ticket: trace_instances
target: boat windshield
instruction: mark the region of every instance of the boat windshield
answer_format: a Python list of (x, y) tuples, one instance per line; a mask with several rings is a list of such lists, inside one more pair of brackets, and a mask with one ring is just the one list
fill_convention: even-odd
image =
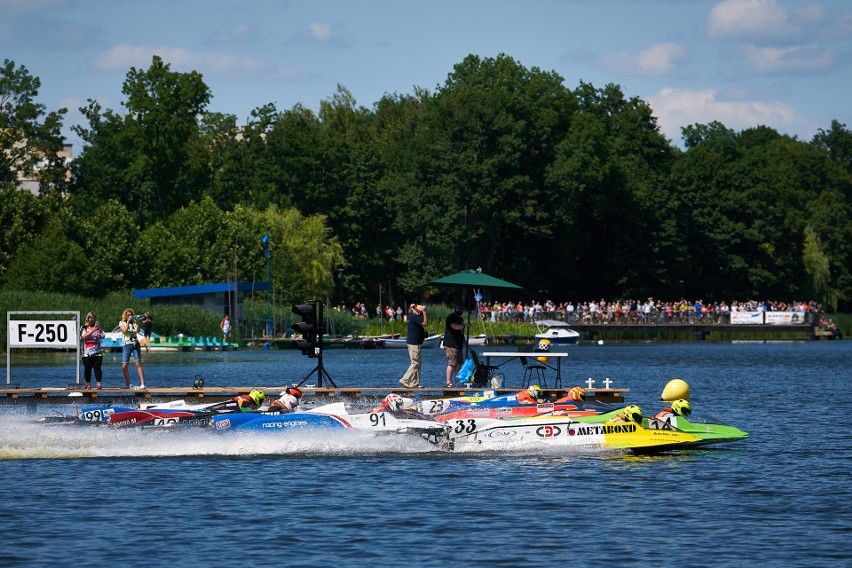
[(708, 414), (690, 414), (687, 419), (690, 423), (697, 424), (706, 424), (731, 425), (713, 416)]

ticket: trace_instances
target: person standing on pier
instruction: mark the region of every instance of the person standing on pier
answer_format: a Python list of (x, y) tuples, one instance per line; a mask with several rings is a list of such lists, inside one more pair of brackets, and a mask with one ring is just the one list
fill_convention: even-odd
[(220, 324), (220, 328), (223, 334), (223, 343), (225, 344), (229, 343), (230, 338), (231, 326), (231, 322), (228, 314), (226, 314)]
[(145, 382), (144, 373), (141, 362), (141, 349), (137, 334), (139, 330), (133, 310), (128, 307), (123, 313), (119, 326), (123, 336), (122, 361), (122, 370), (125, 380), (126, 388), (131, 388), (128, 366), (132, 355), (133, 359), (134, 358), (138, 376), (140, 381), (139, 389), (145, 389)]
[(151, 338), (152, 334), (153, 318), (148, 310), (140, 317), (141, 323), (141, 328), (145, 336), (146, 340), (146, 352), (150, 352)]
[(407, 318), (407, 345), (410, 361), (410, 365), (403, 377), (399, 380), (399, 384), (408, 388), (420, 388), (422, 358), (421, 353), (422, 345), (426, 337), (426, 326), (428, 322), (425, 306), (415, 304), (411, 304)]
[(462, 359), (461, 350), (465, 343), (464, 331), (465, 325), (462, 316), (464, 309), (462, 305), (456, 303), (454, 311), (449, 314), (445, 321), (445, 328), (443, 338), (443, 343), (445, 352), (447, 359), (447, 363), (445, 387), (449, 388), (453, 387), (453, 378), (459, 371), (462, 365)]
[(91, 379), (93, 369), (96, 382), (96, 389), (102, 389), (102, 370), (103, 354), (101, 344), (101, 339), (105, 336), (98, 321), (96, 316), (92, 311), (86, 314), (86, 319), (81, 330), (81, 338), (84, 345), (84, 352), (82, 359), (84, 366), (84, 375), (87, 389), (91, 389)]

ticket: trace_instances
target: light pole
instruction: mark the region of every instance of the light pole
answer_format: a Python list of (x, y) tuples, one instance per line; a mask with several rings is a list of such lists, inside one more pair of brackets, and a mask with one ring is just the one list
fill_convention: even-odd
[(343, 282), (344, 268), (340, 267), (337, 270), (338, 278), (339, 282), (340, 304), (341, 310), (343, 306)]
[(271, 339), (272, 335), (271, 303), (270, 299), (271, 289), (270, 257), (268, 240), (269, 240), (268, 232), (261, 238), (264, 248), (264, 253), (266, 258), (267, 278), (267, 283), (268, 287), (266, 296), (267, 298), (267, 314), (266, 337)]

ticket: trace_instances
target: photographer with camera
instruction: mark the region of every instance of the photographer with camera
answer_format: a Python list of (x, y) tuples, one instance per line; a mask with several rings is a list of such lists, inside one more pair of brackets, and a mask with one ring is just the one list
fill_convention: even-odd
[(410, 365), (403, 377), (399, 380), (399, 384), (407, 388), (421, 388), (421, 374), (422, 360), (421, 351), (422, 345), (426, 337), (426, 325), (428, 325), (428, 319), (425, 306), (412, 303), (409, 308), (409, 312), (407, 318), (407, 345), (410, 361)]
[(139, 389), (145, 389), (145, 381), (143, 369), (141, 363), (141, 349), (137, 334), (139, 330), (137, 320), (132, 309), (128, 308), (123, 313), (119, 326), (123, 335), (122, 362), (122, 370), (125, 380), (126, 388), (130, 389), (130, 380), (128, 366), (132, 354), (140, 381)]

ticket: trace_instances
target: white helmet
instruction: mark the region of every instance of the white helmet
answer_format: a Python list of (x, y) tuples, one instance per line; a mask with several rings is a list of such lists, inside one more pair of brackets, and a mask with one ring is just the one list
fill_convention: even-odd
[(287, 412), (293, 412), (299, 403), (298, 399), (294, 396), (290, 394), (284, 394), (279, 398), (279, 402), (283, 405), (283, 409)]
[(386, 396), (384, 400), (385, 404), (390, 411), (397, 411), (402, 409), (404, 404), (403, 397), (396, 393), (391, 393)]

